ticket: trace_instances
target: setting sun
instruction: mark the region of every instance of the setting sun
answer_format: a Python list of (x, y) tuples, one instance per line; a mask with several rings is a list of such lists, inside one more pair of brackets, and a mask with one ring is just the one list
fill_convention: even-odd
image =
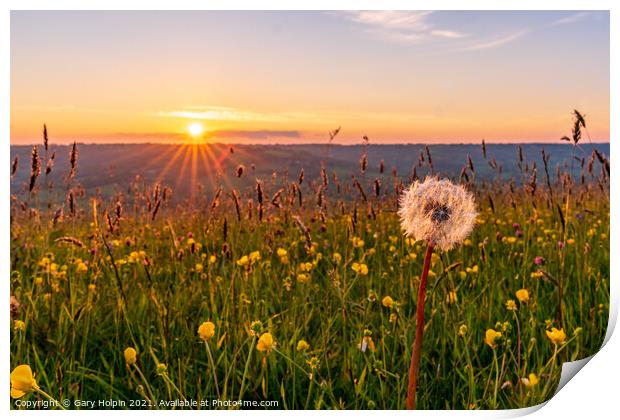
[(191, 123), (187, 128), (188, 131), (190, 135), (195, 137), (199, 136), (203, 133), (204, 129), (201, 123)]

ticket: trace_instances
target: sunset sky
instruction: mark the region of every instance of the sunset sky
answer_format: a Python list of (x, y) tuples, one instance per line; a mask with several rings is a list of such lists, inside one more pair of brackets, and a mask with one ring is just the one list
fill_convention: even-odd
[(151, 142), (182, 143), (189, 142), (280, 143), (325, 142), (331, 129), (343, 127), (336, 141), (355, 144), (366, 134), (373, 143), (420, 142), (480, 142), (556, 141), (570, 132), (571, 111), (575, 108), (586, 114), (589, 134), (593, 141), (609, 141), (610, 96), (609, 12), (273, 12), (145, 11), (25, 12), (11, 12), (11, 144), (31, 144), (40, 141), (43, 123), (47, 124), (52, 142)]

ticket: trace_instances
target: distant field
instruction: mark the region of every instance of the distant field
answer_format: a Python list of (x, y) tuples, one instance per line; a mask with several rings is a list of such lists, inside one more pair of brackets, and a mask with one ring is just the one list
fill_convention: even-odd
[[(123, 189), (138, 176), (148, 185), (157, 181), (172, 188), (175, 201), (189, 197), (192, 190), (201, 187), (209, 194), (222, 185), (239, 187), (251, 185), (255, 178), (270, 179), (274, 172), (280, 177), (296, 178), (303, 167), (307, 179), (317, 179), (322, 162), (341, 178), (348, 178), (357, 171), (364, 146), (318, 145), (230, 145), (215, 144), (198, 147), (190, 146), (148, 144), (78, 145), (80, 164), (74, 180), (92, 194), (97, 187), (106, 195)], [(483, 158), (481, 145), (429, 145), (435, 171), (446, 176), (458, 178), (470, 155), (479, 181), (497, 179), (500, 168), (503, 181), (513, 178), (520, 182), (520, 172), (518, 165), (518, 144), (487, 144), (487, 159)], [(379, 175), (379, 164), (383, 159), (386, 176), (395, 168), (399, 177), (410, 177), (421, 153), (426, 154), (424, 145), (370, 145), (367, 146), (368, 166), (365, 176), (366, 183), (370, 184)], [(542, 150), (549, 154), (550, 177), (555, 178), (558, 165), (565, 171), (571, 159), (572, 147), (558, 140), (558, 144), (522, 144), (524, 163), (530, 166), (535, 162), (538, 168), (542, 168)], [(18, 194), (24, 190), (30, 174), (29, 161), (32, 146), (11, 146), (11, 159), (19, 155), (19, 169), (11, 181), (11, 194)], [(68, 172), (70, 146), (51, 145), (48, 154), (56, 152), (56, 160), (48, 181), (61, 186)], [(585, 142), (577, 152), (577, 157), (588, 159), (594, 147), (609, 157), (609, 143), (591, 145)], [(240, 164), (246, 166), (246, 176), (236, 180), (235, 171)], [(429, 172), (429, 166), (424, 164), (416, 168), (417, 175), (422, 176)], [(493, 169), (489, 163), (494, 158), (498, 167)], [(575, 174), (579, 166), (576, 161)]]

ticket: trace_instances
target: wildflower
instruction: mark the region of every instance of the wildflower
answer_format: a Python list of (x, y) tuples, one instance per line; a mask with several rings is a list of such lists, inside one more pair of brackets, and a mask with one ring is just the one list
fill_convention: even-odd
[(368, 269), (367, 264), (354, 262), (353, 264), (352, 262), (351, 268), (358, 274), (363, 275), (367, 275), (368, 273)]
[(571, 238), (570, 238), (566, 241), (568, 245), (574, 245), (575, 243), (575, 239)]
[(24, 321), (20, 320), (15, 320), (14, 323), (14, 329), (17, 331), (24, 331), (26, 327)]
[(95, 293), (96, 291), (96, 284), (91, 283), (91, 284), (88, 285), (88, 291), (91, 293)]
[(492, 329), (487, 329), (485, 335), (485, 343), (493, 349), (497, 346), (496, 345), (495, 341), (502, 336), (502, 333), (496, 331)]
[(253, 264), (260, 260), (261, 260), (261, 255), (259, 251), (254, 251), (249, 254), (250, 263)]
[(365, 243), (361, 238), (357, 237), (353, 237), (352, 239), (352, 243), (354, 248), (359, 248), (364, 246), (365, 244)]
[(249, 258), (246, 254), (236, 261), (236, 263), (239, 266), (247, 266), (249, 263)]
[(315, 370), (319, 368), (320, 364), (320, 361), (318, 357), (314, 356), (309, 359), (306, 362), (310, 368), (311, 370)]
[(514, 311), (518, 310), (517, 309), (517, 306), (514, 300), (510, 299), (509, 301), (508, 299), (505, 305), (507, 310)]
[(539, 265), (543, 265), (545, 261), (543, 257), (539, 256), (536, 256), (534, 259), (534, 264)]
[(296, 349), (301, 352), (301, 351), (305, 351), (309, 350), (310, 346), (304, 339), (298, 341)]
[(479, 269), (478, 265), (474, 265), (472, 268), (468, 267), (466, 268), (466, 272), (469, 274), (474, 274), (478, 273)]
[(309, 274), (301, 273), (297, 275), (297, 281), (300, 283), (305, 283), (310, 279), (310, 275)]
[(462, 271), (459, 271), (459, 276), (461, 280), (465, 280), (467, 276), (467, 273), (468, 272), (460, 270)]
[(466, 324), (461, 324), (459, 328), (458, 333), (459, 336), (463, 337), (467, 334), (468, 328)]
[(534, 271), (536, 272), (532, 272), (530, 275), (531, 278), (539, 278), (543, 277), (543, 273), (539, 271)]
[(275, 347), (275, 343), (272, 336), (269, 332), (266, 332), (261, 335), (259, 339), (257, 344), (256, 349), (261, 352), (266, 352), (267, 354)]
[(441, 180), (428, 176), (423, 183), (417, 181), (402, 195), (398, 212), (401, 219), (401, 225), (407, 236), (412, 237), (416, 240), (425, 240), (445, 251), (449, 250), (455, 245), (463, 242), (473, 229), (477, 215), (472, 194), (466, 191), (463, 187), (453, 184), (447, 179)]
[(398, 317), (396, 313), (391, 313), (389, 318), (389, 322), (391, 323), (395, 323), (397, 321)]
[(446, 298), (446, 302), (449, 304), (453, 304), (457, 302), (458, 300), (458, 299), (456, 291), (449, 291), (449, 292)]
[(276, 252), (277, 252), (278, 257), (282, 258), (283, 257), (287, 256), (287, 254), (288, 254), (286, 250), (282, 248), (278, 248)]
[(558, 330), (558, 329), (554, 327), (550, 331), (548, 330), (547, 329), (546, 334), (550, 341), (555, 345), (560, 345), (566, 342), (566, 335), (563, 329), (563, 328)]
[(394, 301), (391, 296), (387, 295), (382, 300), (382, 305), (385, 307), (390, 308), (393, 306), (394, 302)]
[(209, 258), (209, 264), (215, 264), (217, 260), (217, 257), (215, 255), (211, 255)]
[(167, 371), (167, 367), (166, 365), (162, 363), (158, 363), (156, 367), (156, 373), (159, 375), (165, 375)]
[(335, 263), (338, 264), (341, 262), (342, 258), (341, 254), (340, 254), (336, 252), (334, 254), (333, 252), (332, 258)]
[(538, 384), (539, 380), (536, 374), (532, 373), (530, 373), (527, 378), (521, 378), (521, 382), (527, 387), (530, 388)]
[(257, 335), (262, 331), (263, 327), (262, 322), (258, 320), (254, 320), (250, 325), (250, 335)]
[(529, 298), (529, 293), (527, 289), (519, 289), (515, 294), (520, 303), (524, 303), (528, 302)]
[(88, 266), (80, 259), (79, 258), (76, 262), (76, 272), (79, 273), (83, 273), (88, 271)]
[(201, 339), (201, 340), (206, 341), (212, 338), (215, 334), (215, 327), (214, 323), (210, 321), (207, 321), (202, 323), (199, 327), (197, 331)]
[(17, 399), (23, 397), (27, 393), (34, 389), (37, 389), (37, 384), (35, 380), (31, 369), (29, 365), (26, 364), (17, 366), (11, 373), (10, 376), (10, 380), (11, 386), (10, 393), (11, 397)]
[(431, 258), (431, 266), (435, 266), (435, 265), (440, 259), (439, 255), (435, 253), (432, 253)]
[(559, 240), (557, 244), (559, 249), (562, 250), (564, 247), (564, 242), (560, 241)]
[(136, 350), (132, 347), (129, 347), (124, 350), (124, 357), (127, 365), (132, 365), (136, 363), (137, 359), (137, 354)]
[(202, 273), (204, 268), (203, 264), (197, 263), (195, 266), (195, 271), (198, 273)]
[(358, 347), (362, 352), (364, 352), (368, 349), (369, 349), (373, 352), (375, 352), (376, 348), (371, 336), (369, 335), (364, 335)]

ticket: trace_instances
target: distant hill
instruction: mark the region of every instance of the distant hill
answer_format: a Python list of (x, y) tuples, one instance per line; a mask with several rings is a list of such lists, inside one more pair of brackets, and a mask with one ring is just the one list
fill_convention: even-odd
[[(274, 175), (279, 178), (287, 175), (290, 180), (296, 179), (303, 167), (306, 180), (319, 178), (322, 163), (326, 165), (330, 178), (334, 170), (340, 179), (347, 179), (354, 174), (362, 182), (371, 183), (379, 174), (379, 161), (384, 160), (384, 179), (395, 169), (400, 177), (408, 178), (418, 163), (420, 154), (424, 154), (424, 164), (416, 168), (417, 175), (422, 176), (429, 172), (428, 159), (424, 145), (414, 144), (371, 145), (366, 146), (368, 167), (364, 176), (360, 175), (360, 159), (364, 151), (363, 145), (350, 146), (317, 144), (309, 145), (231, 145), (217, 144), (202, 146), (193, 146), (154, 144), (112, 144), (106, 145), (78, 144), (78, 162), (75, 180), (90, 193), (99, 188), (103, 194), (126, 190), (130, 182), (138, 176), (148, 184), (160, 182), (173, 188), (176, 199), (186, 197), (195, 186), (211, 192), (220, 185), (242, 188), (258, 178), (266, 182)], [(476, 180), (489, 180), (499, 175), (489, 162), (495, 161), (503, 179), (518, 178), (518, 144), (486, 144), (487, 160), (483, 156), (481, 146), (469, 144), (442, 144), (429, 146), (435, 172), (451, 177), (458, 177), (470, 156), (476, 172)], [(524, 161), (530, 166), (535, 161), (538, 168), (542, 168), (542, 148), (550, 156), (549, 165), (553, 176), (558, 165), (568, 168), (573, 150), (571, 144), (558, 141), (557, 144), (521, 144)], [(32, 146), (10, 146), (11, 162), (17, 155), (19, 159), (18, 169), (11, 181), (11, 194), (21, 195), (26, 191), (30, 173), (30, 157)], [(48, 180), (61, 187), (69, 170), (70, 145), (51, 145), (47, 155), (56, 154), (55, 165)], [(577, 151), (577, 158), (585, 157), (587, 163), (594, 147), (609, 157), (610, 144), (583, 144)], [(41, 144), (38, 148), (41, 158), (42, 173), (39, 186), (44, 178), (45, 167), (43, 148)], [(236, 172), (239, 165), (245, 166), (243, 177), (237, 179)]]

